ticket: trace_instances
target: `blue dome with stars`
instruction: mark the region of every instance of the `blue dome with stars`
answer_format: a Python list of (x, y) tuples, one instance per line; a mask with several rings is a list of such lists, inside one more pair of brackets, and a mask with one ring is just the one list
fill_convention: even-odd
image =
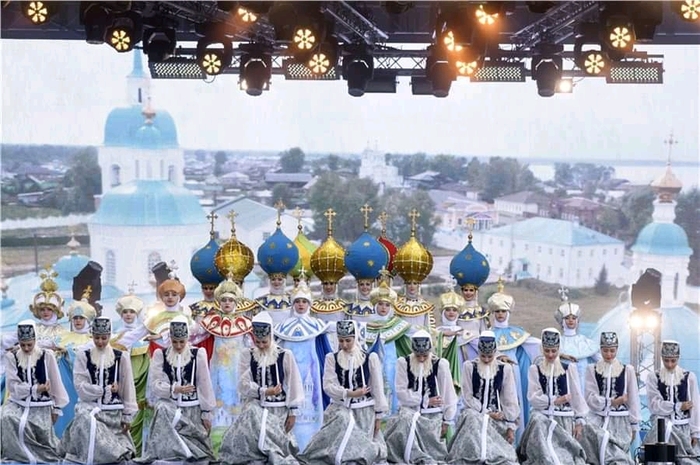
[(389, 261), (389, 255), (385, 246), (369, 233), (365, 231), (346, 249), (345, 260), (345, 266), (350, 274), (354, 276), (356, 280), (365, 279), (369, 279), (373, 280), (379, 277), (380, 272), (383, 268), (387, 268)]
[(479, 287), (487, 280), (490, 272), (490, 266), (486, 257), (475, 249), (470, 238), (466, 247), (456, 255), (453, 258), (450, 264), (450, 273), (456, 280), (459, 286), (470, 284)]
[(218, 284), (225, 279), (219, 272), (215, 264), (215, 256), (220, 247), (212, 237), (209, 242), (192, 256), (190, 263), (190, 268), (193, 275), (202, 285), (207, 284)]
[(259, 247), (257, 254), (257, 258), (261, 267), (268, 275), (279, 274), (286, 275), (292, 270), (299, 260), (299, 252), (297, 247), (278, 227), (274, 233)]

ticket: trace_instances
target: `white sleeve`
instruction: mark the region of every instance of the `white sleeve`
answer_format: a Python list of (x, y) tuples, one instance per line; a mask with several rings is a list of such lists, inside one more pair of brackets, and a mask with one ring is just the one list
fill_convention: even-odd
[(443, 403), (443, 423), (453, 424), (456, 415), (457, 397), (454, 387), (454, 383), (450, 371), (449, 362), (445, 359), (439, 359), (438, 366), (437, 382), (440, 387), (440, 392)]
[(406, 359), (402, 357), (397, 360), (395, 378), (395, 386), (397, 397), (401, 406), (410, 407), (414, 408), (419, 407), (422, 399), (420, 393), (412, 389), (408, 386), (407, 365)]

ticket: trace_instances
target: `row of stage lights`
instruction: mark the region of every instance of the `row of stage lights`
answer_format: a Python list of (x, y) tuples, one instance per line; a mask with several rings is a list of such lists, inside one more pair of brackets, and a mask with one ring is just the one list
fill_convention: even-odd
[[(315, 2), (217, 2), (241, 28), (250, 27), (264, 15), (275, 28), (276, 43), (287, 43), (287, 52), (313, 75), (322, 76), (341, 65), (342, 76), (347, 82), (349, 95), (361, 96), (373, 76), (374, 62), (371, 48), (363, 45), (339, 45), (333, 34), (333, 23), (327, 20)], [(435, 43), (429, 46), (425, 72), (435, 97), (446, 97), (454, 80), (459, 76), (472, 77), (480, 70), (489, 54), (491, 38), (498, 30), (499, 23), (507, 13), (507, 2), (493, 2), (482, 3), (446, 2), (442, 5), (435, 33)], [(621, 61), (632, 51), (637, 39), (652, 39), (655, 28), (661, 21), (661, 3), (653, 2), (659, 10), (641, 19), (637, 2), (603, 2), (598, 22), (581, 23), (577, 27), (574, 49), (574, 62), (587, 76), (601, 76), (610, 70), (612, 63)], [(93, 44), (107, 43), (118, 52), (129, 52), (140, 42), (151, 63), (160, 63), (174, 55), (176, 46), (176, 30), (172, 27), (144, 27), (141, 13), (131, 10), (115, 11), (103, 2), (81, 2), (81, 22), (85, 25), (86, 42)], [(201, 37), (196, 46), (196, 63), (204, 74), (214, 76), (225, 72), (232, 62), (234, 54), (232, 41), (224, 23), (196, 24), (196, 30)], [(539, 95), (550, 98), (569, 82), (563, 78), (563, 46), (543, 43), (536, 46), (531, 63), (531, 77), (536, 81)], [(268, 89), (272, 74), (272, 47), (252, 43), (241, 46), (243, 53), (240, 59), (240, 88), (250, 95), (258, 95)], [(47, 23), (59, 2), (22, 2), (22, 13), (34, 24)], [(700, 18), (700, 0), (671, 1), (675, 12), (685, 21), (697, 22)], [(555, 2), (526, 2), (541, 5)], [(386, 2), (400, 4), (406, 2)]]

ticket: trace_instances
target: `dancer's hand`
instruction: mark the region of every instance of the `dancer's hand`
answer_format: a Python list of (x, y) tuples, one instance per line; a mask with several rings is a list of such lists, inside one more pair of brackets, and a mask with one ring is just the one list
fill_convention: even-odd
[(285, 433), (289, 433), (293, 428), (295, 424), (296, 418), (296, 416), (290, 416), (287, 416), (285, 423)]
[(698, 438), (694, 437), (692, 438), (691, 439), (691, 444), (693, 447), (697, 447), (699, 442)]
[(569, 402), (570, 402), (571, 396), (568, 394), (560, 396), (559, 396), (554, 400), (554, 404), (557, 405), (563, 405)]
[(628, 400), (628, 396), (626, 394), (617, 397), (611, 401), (611, 405), (616, 408), (620, 406), (621, 405), (626, 404)]
[(48, 380), (46, 383), (37, 385), (37, 393), (45, 393), (43, 392), (49, 393), (50, 389), (50, 383)]
[(580, 439), (582, 434), (583, 426), (579, 424), (577, 424), (574, 426), (574, 430), (573, 434), (574, 438), (578, 440)]
[(202, 419), (202, 423), (208, 435), (211, 431), (212, 425), (211, 420), (207, 419)]
[(687, 411), (691, 409), (692, 409), (693, 405), (692, 401), (686, 401), (681, 403), (681, 407), (680, 407), (682, 411)]
[(503, 412), (497, 411), (495, 412), (489, 412), (489, 415), (491, 419), (499, 421), (504, 419), (504, 415)]
[(509, 444), (514, 444), (515, 438), (515, 431), (512, 429), (508, 429), (506, 432), (506, 439)]
[(428, 407), (440, 407), (443, 405), (443, 401), (441, 396), (435, 396), (429, 398)]
[(375, 438), (378, 434), (380, 430), (381, 424), (381, 419), (377, 419), (379, 418), (375, 419), (374, 432), (374, 433)]
[(116, 382), (115, 382), (111, 384), (111, 392), (113, 393), (117, 393), (119, 389), (119, 384)]
[(363, 386), (365, 387), (361, 387), (354, 390), (348, 391), (347, 397), (352, 398), (357, 398), (362, 397), (366, 395), (370, 392), (370, 387), (368, 386)]
[(55, 424), (59, 416), (59, 415), (55, 413), (51, 413), (51, 418), (52, 424)]
[(441, 430), (440, 437), (445, 437), (447, 433), (449, 425), (447, 423), (443, 423), (441, 427)]
[(194, 385), (186, 385), (182, 386), (176, 386), (173, 390), (175, 394), (187, 394), (195, 392), (196, 388)]
[(282, 386), (283, 385), (279, 384), (277, 385), (272, 387), (268, 387), (265, 391), (265, 395), (268, 396), (272, 396), (281, 394), (282, 390)]
[(129, 432), (131, 425), (131, 424), (126, 422), (122, 422), (122, 432), (125, 434)]

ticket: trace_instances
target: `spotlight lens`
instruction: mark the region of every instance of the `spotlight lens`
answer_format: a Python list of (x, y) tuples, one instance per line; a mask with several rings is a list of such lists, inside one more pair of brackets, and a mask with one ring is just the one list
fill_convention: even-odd
[(463, 47), (455, 42), (454, 34), (452, 31), (448, 31), (443, 38), (443, 43), (446, 49), (451, 52), (457, 52), (461, 51)]
[(124, 29), (119, 28), (113, 30), (110, 39), (110, 43), (113, 48), (119, 52), (125, 52), (131, 50), (131, 44), (132, 40), (129, 32)]
[(223, 67), (222, 60), (219, 54), (214, 52), (208, 52), (203, 56), (201, 64), (205, 72), (210, 75), (216, 75), (221, 73)]
[(630, 31), (628, 27), (624, 26), (616, 26), (609, 34), (610, 43), (614, 48), (623, 49), (628, 47), (632, 39)]
[(29, 19), (35, 24), (41, 24), (45, 22), (48, 18), (48, 9), (44, 3), (40, 1), (33, 1), (28, 4), (26, 12)]
[(483, 25), (489, 26), (493, 25), (496, 21), (498, 17), (498, 13), (493, 14), (489, 14), (484, 10), (483, 5), (479, 5), (478, 9), (476, 11), (476, 17), (479, 23)]
[(455, 65), (459, 74), (465, 76), (471, 76), (475, 74), (478, 69), (478, 62), (476, 61), (466, 62), (468, 61), (456, 61)]
[(311, 50), (316, 42), (316, 37), (312, 30), (305, 28), (300, 28), (296, 30), (293, 40), (294, 43), (299, 50), (306, 51)]
[(584, 69), (587, 74), (593, 75), (597, 75), (601, 73), (606, 67), (605, 60), (600, 52), (590, 52), (586, 54), (584, 62)]
[(252, 23), (256, 22), (258, 18), (256, 14), (253, 12), (245, 8), (241, 7), (240, 6), (237, 10), (237, 14), (241, 21), (245, 22), (246, 23)]
[(315, 53), (309, 61), (308, 66), (311, 71), (315, 74), (323, 74), (327, 73), (331, 65), (330, 60), (325, 53), (319, 52), (320, 53)]
[(686, 0), (681, 6), (681, 15), (685, 20), (692, 21), (697, 21), (700, 17), (700, 0)]

